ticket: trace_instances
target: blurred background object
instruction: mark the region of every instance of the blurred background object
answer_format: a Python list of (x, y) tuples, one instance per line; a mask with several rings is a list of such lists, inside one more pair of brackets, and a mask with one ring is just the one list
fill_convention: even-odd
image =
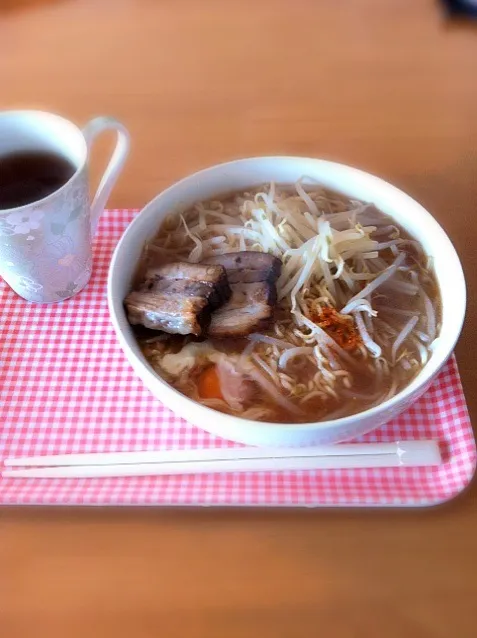
[(443, 0), (443, 1), (449, 12), (452, 15), (466, 16), (477, 17), (477, 4), (476, 0)]

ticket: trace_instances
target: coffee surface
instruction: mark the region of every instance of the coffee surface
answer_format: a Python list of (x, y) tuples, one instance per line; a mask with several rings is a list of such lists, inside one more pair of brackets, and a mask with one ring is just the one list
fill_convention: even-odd
[(0, 156), (0, 210), (15, 208), (29, 204), (44, 198), (57, 190), (71, 178), (76, 169), (70, 161), (60, 155), (51, 152), (23, 151)]

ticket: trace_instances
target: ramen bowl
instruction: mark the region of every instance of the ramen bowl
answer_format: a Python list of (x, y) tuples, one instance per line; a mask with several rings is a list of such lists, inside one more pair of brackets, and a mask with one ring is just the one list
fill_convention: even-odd
[[(293, 157), (261, 157), (239, 160), (214, 166), (184, 178), (154, 198), (128, 226), (116, 248), (111, 262), (108, 283), (108, 300), (111, 318), (121, 346), (135, 371), (156, 398), (189, 422), (215, 435), (241, 443), (260, 446), (299, 446), (335, 443), (361, 435), (382, 425), (410, 407), (428, 388), (451, 354), (461, 331), (465, 313), (466, 295), (464, 276), (458, 256), (449, 238), (431, 214), (405, 193), (375, 176), (348, 166), (316, 159)], [(293, 183), (301, 178), (304, 185), (320, 185), (349, 197), (374, 203), (382, 212), (391, 216), (411, 235), (420, 242), (426, 254), (432, 256), (435, 274), (441, 295), (441, 330), (434, 344), (429, 360), (409, 385), (385, 402), (350, 416), (308, 423), (271, 423), (248, 420), (211, 409), (185, 396), (170, 385), (154, 370), (143, 355), (127, 318), (123, 302), (130, 289), (135, 270), (145, 244), (156, 233), (165, 217), (174, 212), (180, 213), (195, 203), (226, 193), (245, 190), (271, 181), (287, 184)]]

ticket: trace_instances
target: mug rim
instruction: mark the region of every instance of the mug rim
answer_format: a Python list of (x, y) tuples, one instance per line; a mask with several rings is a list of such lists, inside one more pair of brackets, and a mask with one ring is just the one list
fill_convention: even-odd
[(81, 130), (76, 124), (59, 114), (46, 111), (31, 109), (11, 109), (13, 110), (0, 111), (0, 126), (3, 118), (19, 115), (37, 117), (45, 117), (59, 121), (70, 128), (74, 131), (82, 148), (81, 158), (82, 158), (71, 177), (60, 187), (48, 195), (42, 198), (20, 206), (0, 209), (0, 216), (24, 210), (46, 203), (54, 198), (60, 193), (67, 189), (85, 167), (88, 155), (87, 143)]

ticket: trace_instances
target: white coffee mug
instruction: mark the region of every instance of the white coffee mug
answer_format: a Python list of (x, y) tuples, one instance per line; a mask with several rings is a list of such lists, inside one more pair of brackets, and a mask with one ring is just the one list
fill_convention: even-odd
[[(92, 273), (92, 241), (99, 218), (125, 161), (129, 148), (129, 134), (122, 124), (110, 117), (99, 117), (92, 120), (82, 129), (58, 115), (36, 111), (11, 111), (0, 113), (0, 171), (2, 157), (17, 152), (49, 152), (67, 159), (74, 166), (74, 173), (66, 183), (45, 198), (19, 207), (0, 210), (0, 275), (18, 295), (29, 301), (44, 303), (58, 302), (73, 296), (85, 287)], [(117, 143), (92, 203), (89, 200), (88, 160), (92, 142), (97, 135), (109, 129), (117, 131)]]

